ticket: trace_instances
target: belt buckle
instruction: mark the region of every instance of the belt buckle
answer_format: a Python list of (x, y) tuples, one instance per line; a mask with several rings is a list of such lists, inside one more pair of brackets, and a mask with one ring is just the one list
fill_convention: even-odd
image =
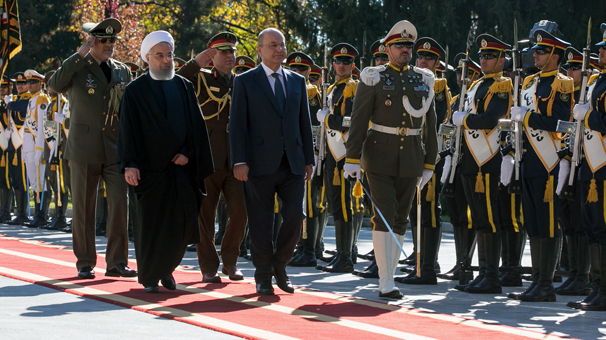
[(408, 128), (402, 127), (398, 129), (398, 134), (401, 136), (408, 136)]

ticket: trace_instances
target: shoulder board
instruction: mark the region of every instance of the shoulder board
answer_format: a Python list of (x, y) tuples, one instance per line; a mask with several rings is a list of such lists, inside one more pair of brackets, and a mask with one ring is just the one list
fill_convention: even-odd
[(307, 86), (307, 90), (308, 98), (312, 98), (318, 95), (319, 95), (319, 91), (317, 87), (315, 85), (309, 84)]
[(537, 77), (539, 76), (540, 72), (532, 75), (528, 76), (524, 79), (522, 88), (525, 89), (526, 89), (532, 85), (531, 81)]
[(198, 70), (202, 73), (205, 73), (210, 75), (212, 74), (211, 70), (204, 68), (200, 68), (200, 70)]
[(445, 91), (447, 87), (447, 79), (439, 78), (437, 79), (435, 79), (434, 87), (434, 91), (436, 94)]
[(380, 80), (380, 72), (384, 72), (386, 70), (386, 66), (385, 65), (381, 65), (381, 66), (370, 67), (366, 67), (360, 74), (360, 78), (363, 83), (368, 86), (373, 86), (377, 84)]
[(357, 89), (357, 87), (359, 82), (360, 81), (351, 79), (346, 82), (346, 86), (343, 91), (343, 97), (345, 98), (349, 98), (354, 96)]
[(451, 98), (450, 105), (452, 106), (456, 101), (459, 97), (458, 93), (457, 95)]
[(589, 78), (589, 79), (587, 83), (587, 86), (591, 86), (596, 80), (597, 82), (597, 80), (600, 75), (601, 74), (595, 74), (593, 75)]
[(512, 91), (513, 86), (510, 78), (500, 76), (502, 77), (495, 77), (493, 83), (489, 88), (488, 92), (491, 93), (511, 93)]
[(412, 71), (422, 76), (425, 83), (429, 88), (434, 88), (435, 80), (435, 74), (432, 72), (426, 69), (420, 68), (413, 66)]
[(552, 84), (552, 90), (555, 90), (563, 94), (570, 94), (574, 92), (574, 82), (572, 78), (564, 75), (560, 73), (557, 73), (555, 78)]
[(36, 101), (36, 105), (45, 104), (49, 102), (48, 98), (45, 94), (41, 94), (37, 96)]
[(476, 80), (467, 88), (467, 92), (468, 92), (482, 81), (483, 81), (483, 78), (479, 78), (481, 79)]

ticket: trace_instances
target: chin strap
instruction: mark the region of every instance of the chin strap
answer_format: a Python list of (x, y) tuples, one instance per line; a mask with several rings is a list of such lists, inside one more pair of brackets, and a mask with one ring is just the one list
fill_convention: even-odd
[(541, 71), (543, 71), (545, 67), (549, 64), (552, 58), (553, 54), (555, 50), (555, 47), (553, 47), (550, 54), (548, 59), (545, 64), (541, 67), (540, 68)]

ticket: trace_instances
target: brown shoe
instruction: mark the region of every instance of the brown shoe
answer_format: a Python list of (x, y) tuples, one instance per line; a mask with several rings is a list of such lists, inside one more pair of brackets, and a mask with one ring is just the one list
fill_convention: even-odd
[(228, 276), (230, 280), (243, 280), (244, 278), (242, 272), (238, 269), (236, 265), (223, 265), (222, 268), (222, 273)]
[(202, 282), (205, 283), (221, 283), (221, 279), (220, 278), (217, 274), (216, 272), (212, 272), (208, 273), (203, 273), (203, 278)]

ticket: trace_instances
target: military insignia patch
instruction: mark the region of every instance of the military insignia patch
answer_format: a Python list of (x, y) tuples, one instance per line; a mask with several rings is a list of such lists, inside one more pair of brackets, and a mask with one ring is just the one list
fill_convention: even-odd
[(506, 99), (508, 97), (508, 93), (504, 92), (499, 92), (498, 94), (498, 98), (502, 99)]
[(45, 104), (41, 104), (40, 107), (41, 110), (45, 110), (47, 107), (47, 105)]
[(382, 43), (379, 47), (379, 51), (382, 52), (386, 51), (385, 50), (385, 47)]
[(113, 34), (114, 30), (112, 26), (108, 26), (105, 31), (108, 34)]
[(348, 48), (344, 47), (339, 51), (343, 54), (347, 54), (347, 49)]
[(406, 30), (403, 30), (401, 34), (401, 37), (406, 38), (408, 37), (408, 34)]
[(484, 38), (481, 42), (481, 45), (483, 48), (487, 47), (487, 42)]
[(91, 95), (95, 93), (94, 89), (92, 88), (91, 87), (88, 91), (89, 94)]
[(573, 59), (573, 54), (571, 51), (568, 55), (568, 59), (571, 60)]
[(239, 65), (244, 65), (245, 63), (246, 62), (242, 59), (240, 60), (239, 61)]
[(528, 89), (534, 84), (535, 80), (536, 79), (531, 79), (528, 84), (524, 87), (524, 89)]
[(431, 44), (429, 42), (425, 42), (427, 43), (424, 43), (423, 48), (427, 50), (431, 48)]
[(537, 37), (537, 41), (538, 43), (542, 42), (542, 38), (541, 34), (538, 34)]
[(391, 106), (392, 104), (391, 100), (389, 99), (388, 98), (385, 102), (386, 107), (387, 106)]
[(314, 106), (314, 107), (318, 105), (318, 102), (316, 98), (313, 98), (310, 102), (310, 106)]
[(295, 59), (295, 62), (300, 63), (301, 61), (301, 57), (297, 56)]
[(442, 101), (445, 99), (445, 96), (443, 92), (439, 92), (441, 93), (436, 94), (435, 98), (437, 99), (435, 100)]
[(560, 95), (560, 99), (565, 102), (569, 101), (570, 97), (570, 95), (569, 94), (561, 93)]

